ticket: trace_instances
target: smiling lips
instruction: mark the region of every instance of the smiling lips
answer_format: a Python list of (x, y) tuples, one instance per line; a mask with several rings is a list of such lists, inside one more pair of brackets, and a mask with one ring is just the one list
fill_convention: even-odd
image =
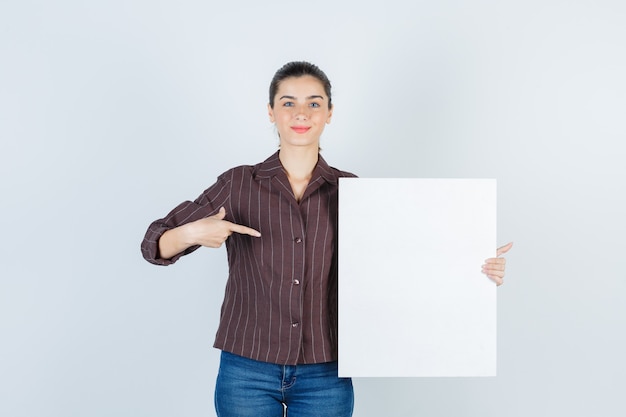
[(303, 126), (292, 126), (291, 129), (297, 133), (300, 134), (306, 133), (310, 128), (311, 127)]

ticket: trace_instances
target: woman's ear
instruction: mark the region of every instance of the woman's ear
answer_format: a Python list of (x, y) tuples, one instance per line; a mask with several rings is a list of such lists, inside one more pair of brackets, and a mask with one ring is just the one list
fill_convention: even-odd
[(267, 107), (268, 111), (269, 119), (271, 123), (274, 123), (275, 121), (273, 113), (273, 110), (270, 104), (268, 103)]

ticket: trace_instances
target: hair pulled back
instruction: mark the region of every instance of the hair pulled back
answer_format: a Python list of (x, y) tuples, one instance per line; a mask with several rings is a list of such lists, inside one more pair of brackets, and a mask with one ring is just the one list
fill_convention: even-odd
[(327, 76), (320, 68), (315, 65), (305, 61), (294, 61), (286, 64), (276, 72), (271, 82), (269, 90), (269, 104), (272, 109), (274, 106), (274, 99), (279, 87), (280, 83), (284, 80), (292, 77), (311, 76), (315, 78), (321, 82), (328, 97), (329, 108), (332, 108), (331, 93), (331, 84)]

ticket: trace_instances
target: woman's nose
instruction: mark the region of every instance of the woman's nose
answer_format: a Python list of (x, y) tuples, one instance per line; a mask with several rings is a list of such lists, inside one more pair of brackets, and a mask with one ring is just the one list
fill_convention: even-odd
[(308, 117), (308, 110), (307, 106), (297, 106), (296, 109), (295, 116), (297, 120), (306, 120)]

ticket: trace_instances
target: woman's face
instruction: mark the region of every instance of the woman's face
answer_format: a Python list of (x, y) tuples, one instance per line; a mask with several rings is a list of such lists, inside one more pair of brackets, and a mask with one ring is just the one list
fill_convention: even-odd
[(319, 139), (326, 124), (330, 123), (332, 111), (329, 107), (329, 101), (322, 83), (316, 78), (312, 76), (289, 77), (280, 82), (274, 101), (274, 108), (268, 105), (270, 121), (275, 124), (279, 134), (281, 147), (289, 146), (300, 147), (313, 147), (317, 150), (319, 146)]

